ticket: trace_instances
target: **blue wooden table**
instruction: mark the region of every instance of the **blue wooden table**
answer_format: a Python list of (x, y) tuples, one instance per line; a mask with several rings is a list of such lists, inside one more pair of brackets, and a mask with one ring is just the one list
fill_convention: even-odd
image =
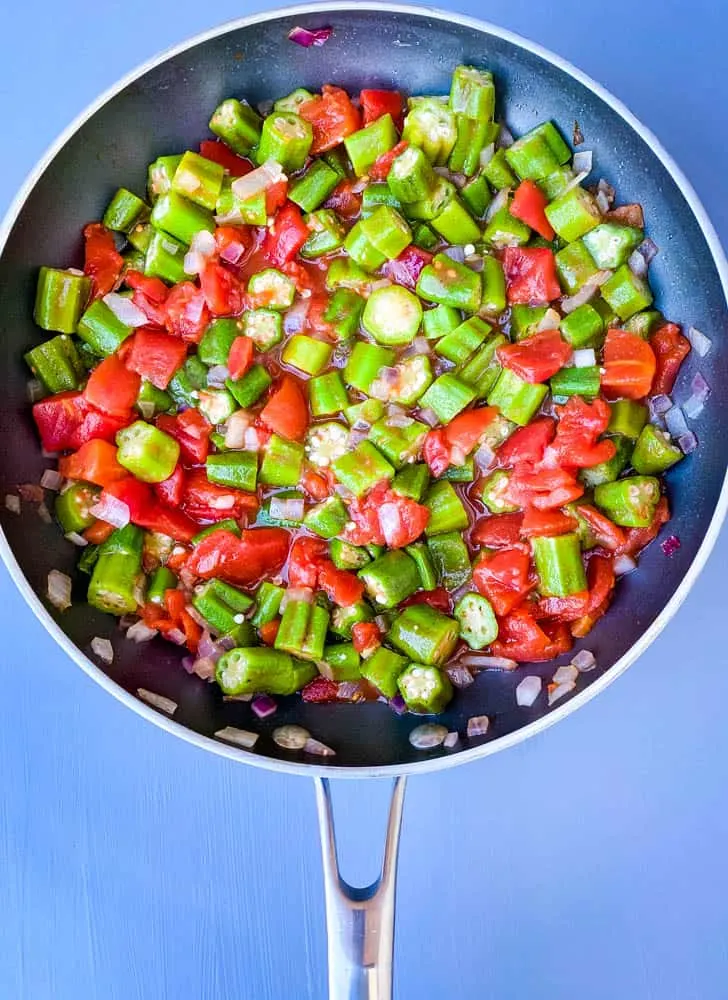
[[(705, 572), (674, 622), (636, 666), (599, 698), (555, 729), (494, 759), (410, 783), (403, 833), (395, 982), (400, 1000), (491, 997), (509, 1000), (723, 1000), (727, 995), (728, 680), (724, 600), (728, 537), (725, 533)], [(324, 916), (312, 787), (306, 780), (269, 775), (204, 754), (145, 723), (98, 689), (64, 657), (26, 609), (4, 570), (0, 572), (0, 626), (4, 638), (0, 706), (0, 999), (13, 1000), (319, 1000), (325, 996)], [(455, 6), (530, 36), (575, 62), (619, 96), (654, 130), (690, 177), (724, 240), (728, 232), (724, 161), (728, 78), (724, 71), (725, 17), (714, 0), (616, 0), (599, 6), (578, 0), (492, 0), (486, 5), (460, 0)], [(30, 0), (5, 9), (0, 44), (3, 150), (0, 162), (0, 205), (3, 209), (47, 144), (85, 104), (135, 64), (204, 27), (267, 5), (160, 0), (103, 5), (89, 0)], [(338, 791), (347, 875), (353, 880), (372, 877), (381, 838), (371, 813), (382, 812), (385, 788), (349, 782)]]

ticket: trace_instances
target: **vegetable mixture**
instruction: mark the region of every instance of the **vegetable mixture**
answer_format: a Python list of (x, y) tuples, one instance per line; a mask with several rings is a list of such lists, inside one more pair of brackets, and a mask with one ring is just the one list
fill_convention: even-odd
[[(314, 94), (301, 88), (275, 102), (266, 117), (236, 97), (222, 101), (199, 148), (161, 156), (149, 166), (147, 197), (120, 188), (100, 221), (86, 226), (84, 271), (43, 267), (38, 280), (35, 321), (54, 335), (25, 355), (43, 393), (32, 409), (44, 450), (60, 455), (55, 517), (77, 546), (91, 606), (119, 617), (137, 642), (159, 634), (189, 650), (188, 668), (234, 697), (293, 695), (315, 702), (385, 698), (400, 712), (440, 713), (464, 669), (547, 660), (568, 652), (608, 609), (617, 575), (635, 567), (634, 558), (670, 518), (661, 477), (684, 453), (662, 428), (649, 401), (668, 395), (691, 344), (655, 309), (646, 273), (653, 252), (639, 204), (614, 208), (610, 185), (584, 186), (592, 154), (573, 152), (550, 120), (515, 140), (495, 121), (495, 80), (487, 70), (458, 65), (448, 98), (366, 89), (354, 98), (333, 84)], [(519, 704), (531, 704), (541, 679), (526, 678), (518, 690)], [(471, 721), (476, 735), (488, 728), (486, 718)]]

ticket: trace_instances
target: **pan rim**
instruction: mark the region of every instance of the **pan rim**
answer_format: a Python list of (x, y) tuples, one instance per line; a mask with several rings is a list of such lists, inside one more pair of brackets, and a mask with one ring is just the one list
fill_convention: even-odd
[[(232, 746), (194, 731), (153, 709), (113, 680), (79, 649), (52, 617), (21, 570), (4, 532), (0, 528), (0, 555), (14, 583), (37, 618), (61, 649), (91, 678), (118, 701), (149, 722), (192, 745), (219, 756), (267, 770), (310, 777), (361, 778), (390, 777), (439, 771), (480, 759), (516, 745), (558, 723), (602, 692), (642, 655), (677, 612), (699, 576), (715, 544), (728, 509), (728, 470), (710, 524), (690, 566), (669, 601), (641, 637), (602, 675), (581, 692), (538, 719), (488, 743), (435, 758), (404, 764), (368, 765), (327, 765), (281, 760)], [(81, 111), (50, 145), (31, 170), (9, 206), (0, 226), (0, 257), (17, 218), (43, 173), (60, 151), (86, 121), (126, 87), (167, 60), (221, 35), (284, 17), (360, 11), (391, 12), (449, 22), (502, 39), (534, 55), (584, 85), (640, 135), (677, 184), (705, 238), (728, 302), (728, 262), (717, 234), (692, 184), (652, 131), (641, 122), (622, 101), (566, 59), (516, 33), (480, 19), (429, 6), (380, 0), (357, 0), (342, 2), (319, 2), (289, 5), (228, 21), (197, 34), (149, 58), (113, 84)]]

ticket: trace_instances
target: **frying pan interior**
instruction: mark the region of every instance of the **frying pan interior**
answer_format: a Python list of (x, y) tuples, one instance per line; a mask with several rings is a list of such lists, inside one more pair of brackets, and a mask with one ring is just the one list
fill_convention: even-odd
[[(0, 264), (0, 319), (3, 355), (0, 439), (2, 494), (23, 482), (38, 482), (45, 466), (30, 418), (22, 353), (40, 339), (31, 317), (35, 278), (39, 265), (79, 266), (81, 259), (80, 231), (86, 222), (99, 218), (113, 191), (121, 184), (142, 193), (149, 160), (192, 147), (206, 136), (209, 113), (224, 96), (242, 95), (253, 103), (282, 95), (301, 85), (314, 90), (328, 80), (355, 92), (361, 87), (399, 87), (414, 93), (446, 93), (452, 68), (462, 62), (490, 67), (496, 75), (500, 103), (515, 134), (552, 117), (569, 137), (577, 119), (596, 163), (593, 178), (603, 177), (617, 188), (621, 201), (639, 201), (645, 206), (649, 233), (661, 250), (651, 269), (658, 305), (670, 319), (697, 326), (713, 339), (712, 352), (703, 360), (690, 356), (674, 396), (684, 400), (698, 368), (716, 390), (696, 426), (701, 448), (668, 476), (674, 516), (671, 528), (682, 544), (671, 560), (654, 544), (642, 558), (639, 569), (621, 582), (611, 610), (582, 644), (595, 651), (599, 667), (579, 680), (578, 693), (587, 690), (635, 646), (669, 603), (696, 558), (720, 501), (728, 448), (726, 435), (728, 358), (726, 300), (719, 272), (721, 255), (714, 236), (707, 237), (670, 170), (639, 131), (586, 84), (541, 54), (492, 28), (419, 9), (359, 3), (348, 9), (318, 5), (300, 12), (281, 12), (231, 27), (173, 54), (125, 85), (82, 124), (48, 164), (12, 223)], [(512, 674), (483, 674), (467, 690), (459, 692), (443, 719), (448, 728), (463, 730), (469, 716), (489, 714), (492, 724), (487, 739), (425, 754), (410, 747), (408, 733), (421, 719), (397, 716), (384, 705), (308, 706), (289, 698), (273, 719), (258, 723), (247, 704), (224, 704), (218, 689), (186, 674), (177, 648), (158, 640), (140, 647), (124, 641), (113, 620), (83, 605), (85, 577), (75, 583), (75, 606), (55, 621), (83, 655), (94, 635), (112, 637), (116, 659), (105, 671), (121, 692), (145, 687), (179, 702), (174, 719), (179, 733), (198, 740), (229, 724), (262, 732), (254, 753), (239, 756), (266, 766), (311, 770), (310, 765), (278, 749), (269, 736), (274, 725), (298, 722), (336, 750), (335, 768), (354, 774), (371, 769), (439, 766), (502, 745), (549, 713), (543, 695), (530, 710), (515, 708), (514, 688), (527, 671), (550, 678), (554, 664), (531, 667)], [(43, 599), (50, 568), (72, 573), (77, 552), (53, 525), (43, 524), (31, 504), (25, 504), (20, 518), (2, 509), (0, 520), (12, 553), (33, 591)], [(332, 24), (335, 34), (324, 47), (303, 49), (287, 41), (288, 31), (299, 22), (311, 27)], [(104, 679), (77, 651), (79, 664)]]

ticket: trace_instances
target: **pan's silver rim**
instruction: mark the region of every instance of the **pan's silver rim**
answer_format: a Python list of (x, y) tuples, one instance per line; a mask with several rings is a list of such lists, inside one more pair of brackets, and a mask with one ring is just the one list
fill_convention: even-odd
[[(639, 640), (603, 675), (583, 691), (543, 717), (507, 735), (474, 748), (438, 758), (402, 765), (356, 766), (337, 767), (278, 760), (234, 747), (197, 733), (159, 713), (114, 682), (73, 643), (53, 619), (21, 571), (4, 533), (0, 531), (0, 554), (13, 581), (42, 625), (82, 670), (119, 701), (153, 724), (200, 748), (257, 767), (289, 774), (343, 778), (390, 777), (443, 770), (499, 752), (539, 733), (568, 716), (604, 690), (644, 652), (679, 609), (704, 566), (718, 536), (728, 508), (728, 478), (726, 474), (716, 508), (700, 548), (672, 598)], [(141, 76), (172, 57), (220, 35), (286, 16), (311, 16), (329, 12), (363, 10), (402, 13), (455, 23), (503, 39), (541, 58), (587, 87), (638, 132), (674, 179), (688, 203), (706, 239), (728, 300), (728, 262), (716, 233), (701, 202), (687, 178), (656, 137), (617, 98), (568, 61), (517, 34), (481, 20), (425, 6), (360, 0), (348, 3), (320, 2), (288, 6), (230, 21), (195, 36), (151, 58), (117, 82), (89, 105), (60, 135), (34, 167), (11, 204), (0, 227), (0, 256), (21, 208), (48, 165), (77, 130), (108, 101)]]

